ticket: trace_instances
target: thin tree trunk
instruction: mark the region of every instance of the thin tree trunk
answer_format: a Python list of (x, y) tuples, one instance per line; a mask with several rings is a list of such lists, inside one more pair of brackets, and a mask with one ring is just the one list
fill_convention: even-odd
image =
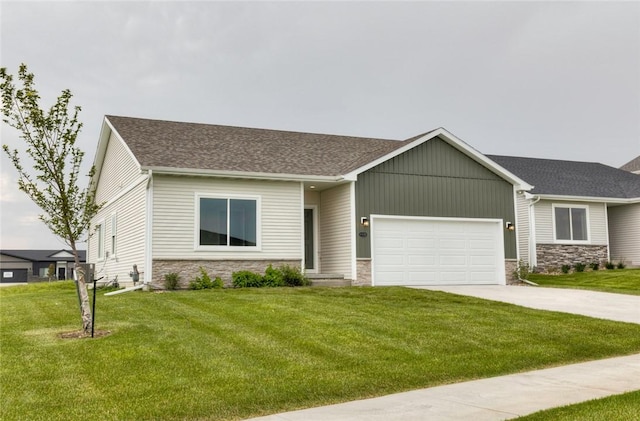
[(92, 322), (90, 302), (85, 277), (86, 275), (84, 269), (80, 263), (78, 254), (75, 243), (74, 241), (71, 245), (74, 256), (75, 264), (74, 266), (77, 274), (78, 290), (79, 298), (83, 332), (88, 335), (92, 329)]

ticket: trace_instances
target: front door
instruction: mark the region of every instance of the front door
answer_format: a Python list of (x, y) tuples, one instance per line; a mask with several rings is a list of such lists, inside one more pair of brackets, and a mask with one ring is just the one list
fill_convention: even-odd
[(305, 259), (305, 269), (309, 271), (315, 271), (316, 267), (315, 256), (315, 244), (314, 221), (315, 217), (314, 213), (314, 209), (310, 208), (304, 208), (304, 219)]
[(57, 279), (60, 280), (65, 280), (67, 279), (66, 275), (66, 262), (57, 262)]

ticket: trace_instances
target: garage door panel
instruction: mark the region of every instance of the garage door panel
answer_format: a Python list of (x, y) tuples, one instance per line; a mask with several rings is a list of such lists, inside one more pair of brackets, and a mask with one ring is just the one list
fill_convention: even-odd
[(504, 252), (502, 244), (502, 220), (480, 220), (429, 218), (377, 217), (373, 216), (372, 221), (372, 259), (373, 279), (374, 285), (419, 285), (456, 284), (504, 284)]

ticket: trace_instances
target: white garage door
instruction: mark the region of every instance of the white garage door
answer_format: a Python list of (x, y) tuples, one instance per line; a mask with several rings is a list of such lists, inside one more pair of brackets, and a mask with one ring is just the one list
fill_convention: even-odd
[(415, 285), (505, 284), (504, 254), (502, 221), (493, 219), (474, 219), (380, 216), (372, 215), (371, 220), (372, 274), (373, 285)]

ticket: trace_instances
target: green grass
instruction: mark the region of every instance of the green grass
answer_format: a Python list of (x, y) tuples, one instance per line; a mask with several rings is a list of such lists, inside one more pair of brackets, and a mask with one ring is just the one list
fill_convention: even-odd
[(604, 270), (584, 272), (577, 272), (569, 274), (556, 275), (536, 274), (531, 274), (529, 280), (546, 287), (556, 287), (565, 288), (586, 289), (607, 292), (640, 295), (640, 269), (616, 269), (612, 270)]
[(528, 416), (518, 418), (519, 421), (597, 421), (626, 420), (630, 421), (640, 419), (640, 391), (632, 392), (586, 402), (552, 409), (535, 413)]
[(399, 288), (296, 288), (187, 291), (160, 293), (133, 292), (109, 297), (98, 294), (96, 328), (112, 330), (112, 335), (94, 339), (59, 339), (58, 333), (79, 329), (79, 313), (73, 283), (62, 282), (0, 289), (0, 354), (1, 420), (62, 420), (87, 419), (116, 420), (203, 420), (236, 419), (376, 396), (430, 386), (640, 352), (640, 326), (543, 311), (433, 291)]

